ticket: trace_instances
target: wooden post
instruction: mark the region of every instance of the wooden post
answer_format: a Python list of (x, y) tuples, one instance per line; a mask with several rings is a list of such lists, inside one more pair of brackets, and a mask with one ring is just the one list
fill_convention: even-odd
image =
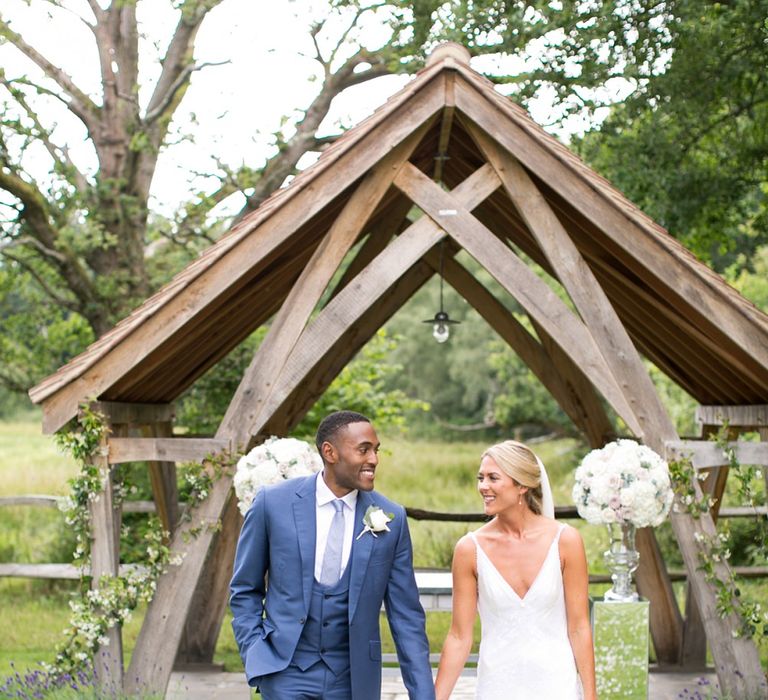
[[(114, 491), (114, 471), (107, 458), (107, 441), (105, 437), (97, 454), (93, 456), (91, 462), (99, 471), (101, 482), (101, 491), (95, 499), (90, 502), (90, 512), (92, 533), (91, 560), (92, 589), (98, 590), (101, 576), (115, 577), (119, 575), (119, 544), (121, 520), (120, 505), (116, 507), (113, 501)], [(121, 626), (115, 625), (106, 631), (107, 643), (100, 646), (94, 659), (94, 670), (99, 684), (112, 693), (118, 694), (122, 691), (124, 676)]]
[[(153, 461), (147, 463), (153, 495), (158, 515), (164, 530), (169, 533), (166, 542), (170, 540), (178, 522), (179, 515), (178, 506), (178, 491), (176, 467), (176, 463), (172, 461)], [(141, 432), (147, 436), (163, 438), (172, 438), (172, 422), (163, 422), (143, 427)]]
[(201, 577), (196, 587), (190, 608), (191, 612), (184, 624), (184, 632), (178, 655), (175, 664), (212, 664), (217, 641), (220, 633), (222, 621), (228, 604), (228, 586), (233, 566), (237, 539), (242, 523), (242, 517), (238, 509), (235, 494), (231, 492), (221, 519), (221, 529), (214, 535)]
[[(727, 422), (730, 428), (728, 440), (736, 440), (739, 432), (756, 429), (764, 441), (768, 436), (768, 427), (760, 427), (761, 423), (768, 424), (768, 406), (698, 406), (696, 412), (696, 421), (699, 425), (702, 440), (707, 440)], [(706, 666), (707, 641), (702, 618), (691, 584), (686, 584), (686, 604), (682, 656), (682, 666), (692, 669), (700, 669)], [(713, 522), (717, 522), (727, 481), (729, 466), (723, 465), (706, 468), (707, 478), (702, 483), (702, 492), (712, 495), (714, 502), (710, 510)], [(766, 494), (768, 494), (768, 469), (763, 468), (763, 473), (766, 483)]]
[[(737, 629), (740, 621), (734, 612), (723, 617), (717, 610), (717, 600), (712, 587), (699, 573), (699, 566), (697, 537), (713, 538), (717, 536), (715, 524), (709, 512), (704, 512), (696, 520), (686, 512), (677, 512), (673, 509), (670, 518), (688, 574), (687, 579), (691, 587), (714, 659), (721, 690), (726, 694), (739, 699), (744, 698), (763, 697), (765, 693), (765, 676), (761, 667), (759, 654), (753, 639), (746, 637), (734, 637), (733, 630)], [(672, 441), (665, 446), (665, 455), (669, 460), (690, 456), (696, 469), (728, 464), (722, 450), (709, 441)], [(722, 581), (730, 579), (731, 571), (726, 561), (713, 562), (714, 575)], [(692, 483), (697, 500), (703, 498), (703, 491), (697, 478)], [(768, 451), (759, 450), (760, 463), (768, 464)], [(729, 445), (756, 445), (756, 443), (734, 443)]]

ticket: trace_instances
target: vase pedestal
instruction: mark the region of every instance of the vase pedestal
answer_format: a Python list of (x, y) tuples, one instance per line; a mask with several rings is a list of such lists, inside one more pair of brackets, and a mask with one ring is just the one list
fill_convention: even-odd
[(631, 602), (616, 602), (590, 597), (590, 608), (595, 654), (597, 693), (600, 700), (648, 700), (649, 612), (649, 601), (641, 599)]

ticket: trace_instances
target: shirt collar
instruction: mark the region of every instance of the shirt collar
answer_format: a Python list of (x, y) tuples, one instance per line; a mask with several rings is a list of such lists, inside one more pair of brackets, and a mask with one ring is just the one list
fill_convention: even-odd
[[(316, 501), (318, 506), (323, 506), (338, 498), (329, 488), (325, 482), (322, 470), (317, 474), (316, 485)], [(358, 490), (354, 490), (340, 498), (350, 509), (355, 510), (358, 494)]]

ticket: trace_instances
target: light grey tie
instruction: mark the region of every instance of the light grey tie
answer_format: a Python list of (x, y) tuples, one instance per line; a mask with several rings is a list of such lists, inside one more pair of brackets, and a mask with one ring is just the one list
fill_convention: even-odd
[(338, 498), (331, 502), (335, 509), (334, 515), (330, 525), (320, 576), (320, 583), (325, 586), (334, 586), (340, 578), (342, 558), (342, 552), (345, 530), (345, 524), (343, 510), (344, 503)]

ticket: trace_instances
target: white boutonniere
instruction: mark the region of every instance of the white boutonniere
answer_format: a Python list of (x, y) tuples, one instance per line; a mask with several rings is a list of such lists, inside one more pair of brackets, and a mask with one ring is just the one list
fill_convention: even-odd
[(366, 511), (363, 518), (364, 528), (359, 534), (356, 539), (360, 539), (366, 532), (370, 532), (376, 538), (378, 532), (389, 531), (388, 523), (394, 519), (394, 514), (390, 513), (385, 513), (379, 506), (369, 506)]

